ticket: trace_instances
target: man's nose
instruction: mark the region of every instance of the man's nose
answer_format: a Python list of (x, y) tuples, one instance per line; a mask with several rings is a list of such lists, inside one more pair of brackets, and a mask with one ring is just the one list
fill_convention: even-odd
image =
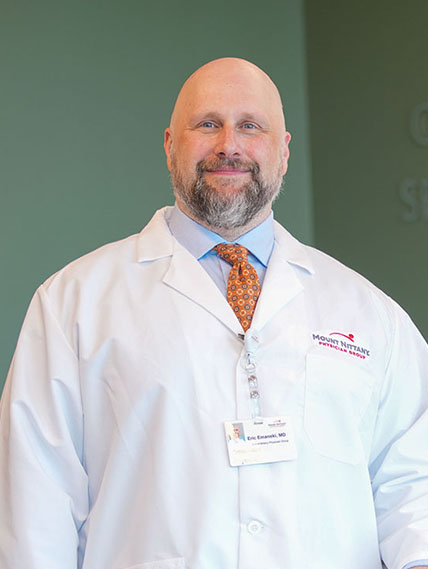
[(215, 154), (220, 157), (236, 157), (241, 154), (237, 133), (233, 127), (223, 126), (217, 136), (216, 144), (215, 149)]

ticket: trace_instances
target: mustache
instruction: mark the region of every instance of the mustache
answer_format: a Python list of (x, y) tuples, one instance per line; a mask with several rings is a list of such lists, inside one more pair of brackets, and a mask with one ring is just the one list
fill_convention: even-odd
[(260, 170), (259, 166), (256, 162), (252, 161), (245, 161), (238, 158), (226, 158), (206, 159), (199, 161), (196, 168), (199, 175), (206, 171), (211, 171), (220, 169), (223, 167), (227, 167), (234, 170), (246, 170), (254, 174), (258, 174)]

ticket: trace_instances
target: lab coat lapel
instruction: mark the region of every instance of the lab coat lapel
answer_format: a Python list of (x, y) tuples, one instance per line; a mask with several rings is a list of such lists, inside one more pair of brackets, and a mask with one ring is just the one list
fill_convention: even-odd
[[(141, 262), (154, 260), (167, 257), (171, 258), (168, 268), (163, 278), (163, 283), (184, 295), (210, 313), (236, 334), (242, 334), (242, 329), (234, 313), (214, 282), (193, 256), (172, 237), (164, 216), (166, 208), (158, 211), (141, 233), (138, 240), (137, 260)], [(302, 291), (303, 287), (297, 275), (299, 269), (312, 273), (314, 272), (306, 249), (279, 224), (275, 221), (275, 243), (253, 319), (253, 326), (259, 330), (282, 308)]]
[(308, 272), (313, 273), (312, 265), (304, 247), (281, 226), (275, 222), (275, 244), (266, 272), (261, 292), (254, 316), (252, 326), (260, 331), (272, 317), (303, 290), (303, 286), (298, 277), (299, 268)]
[(210, 313), (236, 334), (242, 333), (242, 329), (231, 308), (211, 278), (192, 255), (181, 245), (172, 236), (164, 216), (167, 208), (163, 208), (155, 213), (153, 218), (140, 234), (137, 243), (137, 262), (154, 261), (161, 258), (170, 257), (170, 262), (167, 270), (163, 278), (164, 285), (173, 288), (179, 293), (184, 295)]
[(198, 262), (187, 250), (177, 243), (176, 243), (169, 268), (163, 279), (164, 283), (198, 304), (222, 322), (236, 334), (243, 332), (238, 321), (231, 308), (211, 278)]

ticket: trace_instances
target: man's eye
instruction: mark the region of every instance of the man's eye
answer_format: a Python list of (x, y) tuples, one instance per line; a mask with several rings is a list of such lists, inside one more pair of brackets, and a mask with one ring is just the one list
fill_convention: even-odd
[(252, 123), (244, 123), (243, 126), (244, 129), (255, 129), (256, 127), (256, 125)]
[(201, 127), (206, 128), (214, 128), (215, 126), (216, 125), (212, 122), (210, 121), (206, 121), (201, 124)]

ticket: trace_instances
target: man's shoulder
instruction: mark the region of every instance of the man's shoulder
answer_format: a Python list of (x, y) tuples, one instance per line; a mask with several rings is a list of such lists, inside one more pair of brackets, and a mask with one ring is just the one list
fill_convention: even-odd
[(159, 241), (172, 239), (163, 216), (168, 207), (157, 211), (141, 231), (119, 240), (105, 244), (72, 261), (48, 278), (41, 286), (47, 290), (53, 288), (59, 283), (70, 282), (68, 281), (87, 283), (98, 280), (101, 287), (106, 278), (117, 277), (126, 273), (126, 269), (149, 257), (148, 251), (153, 251), (153, 257), (160, 253), (155, 249)]
[(379, 301), (396, 304), (390, 297), (364, 276), (357, 271), (337, 259), (313, 246), (302, 243), (288, 232), (284, 227), (277, 223), (275, 227), (275, 242), (283, 250), (288, 262), (295, 266), (313, 282), (313, 287), (323, 291), (326, 296), (334, 295), (340, 297), (344, 295), (368, 295), (376, 297)]

